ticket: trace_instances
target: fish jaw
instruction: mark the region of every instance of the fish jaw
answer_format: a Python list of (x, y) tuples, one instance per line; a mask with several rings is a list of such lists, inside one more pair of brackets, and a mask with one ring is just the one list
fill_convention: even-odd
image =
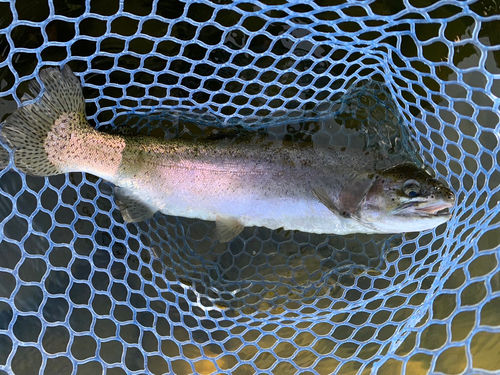
[(422, 207), (415, 207), (414, 211), (419, 214), (426, 216), (435, 216), (446, 217), (451, 218), (451, 213), (449, 210), (454, 206), (454, 202), (441, 201), (431, 204), (426, 205)]
[[(375, 222), (372, 217), (370, 220), (366, 220), (367, 227), (371, 227), (374, 229), (367, 233), (376, 233), (385, 234), (419, 232), (429, 230), (436, 228), (436, 227), (449, 221), (452, 215), (450, 213), (442, 214), (426, 214), (421, 213), (407, 216), (382, 216)], [(362, 218), (361, 221), (365, 221)]]
[(379, 222), (375, 224), (380, 233), (389, 233), (418, 232), (432, 229), (450, 220), (452, 215), (451, 210), (454, 205), (454, 201), (440, 200), (431, 203), (426, 201), (422, 202), (414, 202), (407, 205), (393, 214), (385, 217), (381, 217)]

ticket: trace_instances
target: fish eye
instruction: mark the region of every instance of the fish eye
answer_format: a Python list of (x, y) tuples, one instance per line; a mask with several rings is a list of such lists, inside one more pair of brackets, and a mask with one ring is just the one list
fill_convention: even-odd
[(420, 185), (417, 181), (413, 180), (408, 180), (404, 183), (403, 188), (404, 194), (410, 197), (415, 197), (419, 195), (420, 193)]

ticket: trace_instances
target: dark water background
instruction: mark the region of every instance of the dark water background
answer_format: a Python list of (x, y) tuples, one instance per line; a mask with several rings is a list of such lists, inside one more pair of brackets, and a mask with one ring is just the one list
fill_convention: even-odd
[[(56, 353), (63, 351), (75, 331), (83, 334), (72, 341), (71, 352), (85, 358), (96, 342), (85, 332), (100, 336), (114, 331), (117, 322), (122, 322), (119, 337), (127, 343), (138, 342), (140, 329), (146, 332), (153, 327), (176, 338), (165, 345), (164, 352), (175, 352), (185, 340), (203, 343), (216, 354), (237, 349), (237, 346), (217, 345), (224, 339), (223, 331), (208, 337), (196, 319), (222, 322), (259, 314), (293, 320), (299, 310), (305, 319), (319, 320), (316, 310), (339, 311), (332, 319), (338, 327), (332, 335), (339, 342), (348, 335), (355, 319), (342, 326), (344, 308), (358, 306), (371, 294), (399, 290), (413, 264), (422, 265), (418, 272), (429, 273), (413, 296), (423, 301), (436, 271), (432, 266), (444, 241), (450, 241), (448, 252), (456, 251), (459, 257), (469, 250), (463, 244), (454, 248), (457, 235), (467, 237), (461, 230), (461, 221), (478, 214), (465, 208), (497, 205), (500, 197), (486, 194), (472, 196), (487, 183), (492, 189), (500, 184), (500, 173), (474, 173), (500, 163), (497, 154), (498, 136), (474, 138), (479, 126), (465, 117), (457, 130), (442, 127), (438, 121), (422, 124), (421, 109), (431, 110), (441, 104), (440, 118), (453, 123), (454, 113), (469, 115), (475, 109), (466, 101), (455, 101), (452, 112), (446, 107), (447, 96), (454, 98), (465, 95), (461, 85), (447, 85), (442, 93), (436, 80), (428, 76), (414, 92), (428, 89), (441, 94), (429, 96), (435, 103), (418, 101), (409, 89), (404, 95), (407, 110), (401, 115), (383, 87), (341, 78), (349, 69), (335, 59), (342, 60), (342, 50), (333, 51), (321, 43), (314, 56), (326, 58), (313, 72), (327, 72), (339, 77), (321, 90), (322, 81), (316, 80), (314, 90), (302, 90), (298, 99), (296, 89), (311, 84), (311, 75), (296, 73), (311, 68), (307, 44), (297, 45), (293, 58), (280, 58), (280, 68), (292, 71), (280, 77), (279, 84), (289, 86), (282, 96), (290, 101), (268, 100), (279, 87), (272, 85), (263, 89), (263, 82), (273, 82), (272, 70), (254, 86), (247, 86), (245, 94), (231, 101), (223, 95), (208, 95), (221, 89), (216, 79), (192, 96), (183, 87), (165, 88), (195, 65), (196, 73), (205, 76), (213, 73), (210, 65), (202, 64), (203, 48), (195, 45), (184, 51), (192, 61), (178, 60), (168, 63), (154, 56), (143, 60), (135, 54), (144, 55), (153, 51), (152, 41), (133, 37), (129, 42), (107, 35), (98, 46), (94, 40), (74, 40), (76, 33), (72, 22), (55, 19), (43, 29), (20, 24), (8, 31), (15, 46), (27, 51), (8, 55), (12, 47), (0, 33), (0, 61), (9, 56), (13, 68), (0, 67), (0, 95), (15, 86), (17, 98), (25, 92), (41, 61), (30, 49), (42, 48), (41, 57), (47, 65), (66, 60), (83, 79), (89, 120), (104, 131), (124, 131), (126, 129), (161, 136), (194, 138), (217, 132), (242, 132), (242, 127), (263, 133), (268, 137), (321, 144), (379, 147), (386, 157), (412, 157), (413, 147), (427, 164), (434, 164), (439, 178), (448, 178), (460, 201), (469, 203), (457, 210), (454, 220), (432, 233), (402, 236), (322, 236), (301, 233), (276, 233), (262, 228), (250, 228), (229, 245), (212, 243), (208, 236), (212, 224), (157, 215), (148, 224), (124, 225), (112, 197), (112, 186), (89, 175), (75, 173), (47, 179), (25, 176), (9, 169), (0, 174), (0, 221), (8, 241), (0, 240), (0, 297), (15, 295), (13, 307), (0, 299), (0, 330), (14, 324), (13, 333), (20, 342), (37, 342)], [(475, 87), (484, 87), (484, 72), (473, 70), (486, 57), (486, 68), (491, 75), (499, 73), (500, 51), (488, 50), (469, 42), (456, 47), (450, 62), (450, 51), (443, 43), (436, 42), (421, 51), (429, 62), (448, 62), (463, 72), (463, 82)], [(156, 13), (166, 18), (164, 23), (153, 20), (141, 24), (142, 33), (161, 38), (170, 29), (170, 35), (186, 42), (195, 36), (196, 27), (186, 21), (170, 25), (182, 13), (183, 2), (168, 1), (158, 5)], [(452, 18), (460, 12), (456, 5), (442, 5), (431, 16), (437, 20), (449, 17), (443, 36), (450, 41), (470, 39), (474, 19), (469, 16)], [(121, 4), (118, 1), (92, 3), (91, 10), (100, 17), (88, 17), (79, 23), (79, 35), (102, 36), (106, 30), (106, 16), (114, 15)], [(227, 35), (224, 44), (235, 50), (245, 47), (258, 54), (271, 48), (267, 36), (251, 38), (252, 34), (237, 30)], [(499, 336), (476, 335), (471, 350), (483, 367), (499, 368), (494, 349)], [(20, 19), (43, 22), (49, 13), (47, 1), (19, 2), (15, 5)], [(466, 311), (456, 315), (451, 337), (467, 336), (478, 318)], [(268, 32), (285, 36), (273, 46), (273, 53), (282, 57), (293, 43), (286, 37), (290, 24), (276, 22)], [(111, 31), (129, 37), (139, 29), (139, 21), (130, 17), (119, 17), (111, 23)], [(431, 348), (449, 338), (449, 332), (432, 325), (423, 336), (419, 347)], [(272, 66), (273, 58), (265, 54), (256, 59), (251, 54), (239, 53), (230, 61), (244, 68), (252, 63), (259, 67)], [(478, 37), (485, 47), (498, 45), (498, 22), (484, 22)], [(71, 18), (84, 14), (85, 6), (72, 1), (53, 1), (57, 13)], [(477, 252), (499, 247), (499, 230), (485, 228), (477, 244)], [(441, 22), (414, 24), (418, 40), (430, 40), (438, 35)], [(404, 6), (402, 2), (378, 1), (370, 6), (376, 15), (395, 15)], [(223, 89), (236, 93), (242, 90), (242, 83), (258, 77), (253, 69), (240, 68), (239, 80), (231, 80)], [(101, 358), (121, 362), (119, 339), (102, 346)], [(409, 37), (400, 45), (385, 40), (409, 59), (419, 56), (415, 44)], [(498, 116), (493, 111), (482, 111), (476, 118), (481, 127), (498, 128)], [(143, 16), (152, 10), (149, 1), (124, 2), (125, 10)], [(204, 23), (210, 16), (205, 4), (190, 4), (190, 18)], [(470, 7), (479, 14), (499, 14), (496, 2), (478, 1)], [(18, 106), (11, 94), (0, 98), (0, 119), (3, 119)], [(156, 48), (164, 57), (179, 55), (179, 44), (165, 39)], [(204, 25), (203, 42), (214, 46), (222, 37), (219, 29)], [(0, 3), (0, 31), (13, 23), (9, 3)], [(470, 267), (473, 276), (493, 272), (494, 257)], [(128, 347), (125, 360), (128, 369), (141, 368), (142, 355)], [(450, 82), (458, 80), (456, 71), (445, 65), (435, 70), (437, 78)], [(441, 296), (435, 299), (434, 311), (454, 311), (456, 302)], [(224, 49), (214, 48), (209, 58), (223, 67), (231, 57)], [(239, 21), (238, 11), (221, 12), (219, 22), (229, 28)], [(263, 21), (259, 17), (247, 17), (243, 24), (247, 30), (260, 30)], [(159, 85), (146, 92), (139, 84), (151, 84), (151, 75), (146, 70), (165, 71), (157, 77)], [(40, 355), (18, 348), (16, 366), (26, 357), (36, 364)], [(479, 91), (473, 97), (476, 108), (490, 108), (490, 99)], [(444, 138), (458, 140), (458, 133), (467, 135), (459, 147), (440, 148)], [(432, 358), (412, 360), (413, 373), (424, 372)], [(313, 341), (317, 354), (333, 350), (333, 341)], [(474, 292), (463, 294), (462, 306), (473, 302), (484, 291), (478, 285)], [(317, 356), (308, 350), (298, 355), (295, 362), (312, 364)], [(191, 359), (200, 355), (197, 346), (182, 345), (183, 354)], [(335, 353), (343, 359), (358, 349), (345, 343)], [(156, 338), (142, 332), (141, 350), (154, 346)], [(353, 54), (351, 64), (367, 64), (366, 75), (374, 73), (369, 61)], [(197, 77), (186, 74), (181, 83), (187, 88), (197, 87)], [(462, 285), (462, 275), (458, 271), (445, 280), (448, 285)], [(11, 353), (7, 342), (0, 341), (0, 364)], [(253, 345), (245, 345), (238, 351), (240, 358), (252, 358)], [(301, 331), (285, 324), (280, 330), (280, 338)], [(484, 307), (485, 319), (495, 322), (499, 313)], [(217, 72), (222, 79), (236, 75), (230, 66)], [(333, 325), (318, 326), (314, 334), (329, 335)], [(296, 352), (296, 346), (283, 347), (281, 358), (287, 358)], [(274, 335), (259, 339), (260, 348), (273, 345)], [(344, 24), (347, 39), (358, 25), (354, 22)], [(49, 40), (63, 43), (43, 49), (44, 32)], [(428, 66), (413, 64), (414, 72), (428, 74)], [(53, 367), (63, 373), (71, 365), (63, 361)], [(309, 5), (296, 5), (297, 21)], [(263, 369), (274, 357), (255, 359)], [(371, 332), (360, 331), (359, 341), (370, 340)], [(354, 6), (349, 17), (360, 17), (363, 10)], [(144, 309), (148, 296), (148, 309), (169, 318), (160, 319)], [(258, 5), (242, 3), (248, 12), (258, 11)], [(327, 373), (335, 365), (329, 363), (316, 367)], [(411, 2), (418, 9), (430, 5), (428, 1)], [(370, 75), (370, 81), (385, 82), (382, 75)], [(500, 98), (500, 84), (488, 88)], [(493, 277), (489, 286), (497, 291), (499, 281)], [(406, 128), (410, 115), (415, 118), (414, 128)], [(182, 321), (192, 334), (173, 324)], [(308, 348), (308, 337), (295, 340)], [(295, 29), (293, 37), (301, 37), (304, 29)], [(405, 306), (388, 299), (388, 307)], [(13, 322), (13, 308), (22, 314)], [(403, 65), (394, 57), (394, 70)], [(91, 367), (81, 373), (100, 372)], [(65, 322), (48, 328), (46, 323)], [(308, 99), (318, 98), (324, 107)], [(102, 53), (89, 59), (97, 48)], [(208, 103), (217, 103), (216, 111)]]

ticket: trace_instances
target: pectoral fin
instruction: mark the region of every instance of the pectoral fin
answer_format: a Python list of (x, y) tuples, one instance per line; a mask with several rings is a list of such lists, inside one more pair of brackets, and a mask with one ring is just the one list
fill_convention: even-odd
[(359, 174), (348, 183), (342, 190), (339, 196), (339, 200), (342, 206), (341, 209), (343, 211), (349, 212), (353, 215), (355, 215), (360, 204), (362, 202), (371, 186), (373, 181), (372, 177), (371, 177), (366, 174)]
[(319, 200), (322, 203), (331, 211), (335, 214), (342, 218), (355, 220), (361, 225), (371, 229), (375, 229), (368, 223), (364, 222), (357, 217), (355, 212), (352, 213), (346, 210), (345, 206), (343, 210), (339, 210), (339, 209), (328, 195), (326, 191), (322, 188), (314, 188), (313, 193)]
[(132, 222), (139, 222), (148, 219), (152, 217), (156, 211), (153, 207), (142, 201), (135, 195), (131, 190), (119, 187), (115, 187), (115, 195), (116, 201), (125, 222), (131, 223)]
[(348, 218), (352, 217), (350, 213), (346, 211), (340, 211), (339, 209), (328, 195), (326, 191), (322, 188), (314, 188), (312, 191), (315, 197), (331, 211), (335, 214), (341, 217)]
[(244, 227), (237, 219), (231, 218), (225, 218), (217, 217), (216, 222), (216, 226), (214, 236), (214, 240), (218, 240), (223, 243), (223, 242), (227, 242), (231, 240), (237, 236), (243, 231)]

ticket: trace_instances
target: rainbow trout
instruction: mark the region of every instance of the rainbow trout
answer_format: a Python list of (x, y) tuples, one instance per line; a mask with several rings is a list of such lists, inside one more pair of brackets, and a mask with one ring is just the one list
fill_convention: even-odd
[[(170, 215), (216, 221), (215, 239), (229, 241), (240, 233), (245, 226), (259, 226), (275, 229), (297, 230), (314, 233), (348, 234), (353, 233), (393, 233), (421, 231), (435, 227), (447, 221), (455, 199), (453, 192), (417, 166), (407, 163), (380, 170), (376, 169), (376, 155), (372, 152), (346, 148), (319, 148), (309, 144), (295, 144), (283, 141), (229, 142), (222, 140), (189, 141), (178, 139), (165, 140), (143, 136), (112, 135), (97, 131), (88, 124), (84, 111), (85, 104), (79, 80), (66, 65), (63, 69), (47, 68), (40, 71), (40, 78), (46, 90), (38, 101), (22, 105), (3, 124), (0, 135), (6, 144), (14, 150), (14, 162), (18, 169), (29, 175), (47, 176), (73, 172), (87, 172), (116, 184), (115, 195), (125, 222), (135, 222), (148, 219), (157, 211)], [(29, 87), (37, 95), (41, 87), (34, 80)], [(34, 99), (26, 95), (22, 101)]]

